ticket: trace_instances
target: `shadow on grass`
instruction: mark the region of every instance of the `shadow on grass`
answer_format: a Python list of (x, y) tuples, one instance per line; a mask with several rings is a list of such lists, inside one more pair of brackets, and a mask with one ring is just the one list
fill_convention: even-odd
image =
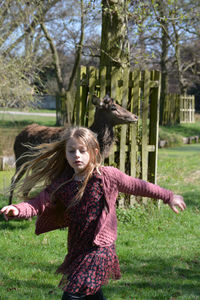
[(29, 125), (33, 123), (33, 121), (31, 120), (14, 121), (5, 120), (0, 120), (0, 127), (5, 128), (13, 128), (13, 126), (17, 127), (21, 127)]
[(189, 209), (189, 207), (200, 210), (199, 192), (200, 191), (196, 190), (194, 191), (189, 191), (182, 194), (183, 197), (185, 202), (186, 202), (186, 204)]
[[(200, 293), (199, 281), (200, 279), (200, 262), (198, 258), (194, 257), (189, 260), (178, 257), (174, 257), (171, 259), (161, 259), (159, 256), (152, 259), (143, 259), (136, 257), (121, 261), (122, 279), (115, 283), (112, 280), (109, 285), (103, 288), (105, 295), (108, 298), (125, 300), (142, 299), (148, 300), (151, 299), (174, 299), (171, 297), (185, 297), (182, 299), (199, 299)], [(2, 274), (2, 283), (9, 283), (5, 289), (11, 294), (19, 293), (19, 290), (23, 291), (27, 291), (31, 290), (31, 293), (41, 289), (46, 300), (46, 294), (51, 296), (48, 298), (58, 299), (54, 297), (60, 293), (57, 287), (51, 284), (45, 283), (42, 278), (45, 272), (54, 274), (57, 265), (53, 264), (41, 263), (42, 262), (34, 265), (35, 272), (30, 280), (18, 280)], [(27, 270), (33, 267), (32, 263), (26, 264), (22, 263), (19, 267)], [(123, 273), (126, 274), (127, 281), (123, 279)], [(36, 294), (32, 294), (35, 300), (36, 298)], [(43, 275), (40, 275), (41, 270)]]
[[(199, 299), (200, 293), (199, 280), (200, 282), (200, 268), (199, 249), (197, 249), (196, 254), (192, 257), (190, 259), (178, 256), (172, 256), (166, 259), (155, 255), (150, 258), (146, 258), (138, 256), (129, 256), (120, 261), (122, 274), (122, 278), (116, 282), (111, 281), (109, 285), (103, 288), (105, 295), (108, 300), (132, 300), (136, 299), (145, 300), (156, 299), (161, 300), (172, 299), (177, 297), (181, 299)], [(42, 289), (44, 297), (41, 299), (61, 299), (58, 297), (59, 291), (56, 286), (44, 282), (43, 277), (45, 274), (54, 274), (58, 265), (54, 262), (48, 264), (48, 258), (45, 258), (45, 261), (36, 262), (32, 261), (24, 263), (22, 258), (18, 268), (21, 270), (30, 270), (34, 268), (34, 272), (29, 280), (17, 280), (8, 276), (9, 273), (2, 276), (1, 283), (3, 283), (4, 290), (8, 292), (10, 296), (18, 294), (22, 295), (24, 300), (24, 291), (26, 291), (28, 297), (29, 290), (34, 299), (37, 299), (36, 291), (37, 292)], [(6, 252), (2, 258), (6, 262)], [(59, 283), (60, 276), (56, 277)], [(14, 297), (9, 299), (15, 299)]]
[(194, 127), (181, 124), (180, 125), (172, 126), (163, 126), (165, 127), (161, 126), (161, 127), (163, 130), (167, 130), (167, 132), (168, 132), (179, 134), (185, 136), (189, 136), (187, 137), (193, 136), (200, 135), (200, 133), (199, 126)]
[[(171, 259), (162, 259), (158, 256), (153, 259), (139, 259), (135, 258), (131, 261), (121, 262), (122, 278), (119, 282), (109, 285), (104, 288), (105, 296), (114, 295), (119, 296), (115, 298), (128, 300), (139, 299), (173, 299), (170, 297), (176, 297), (181, 296), (185, 299), (196, 299), (200, 294), (200, 288), (199, 284), (200, 278), (200, 262), (198, 258), (194, 258), (189, 260), (178, 257), (174, 257)], [(128, 278), (128, 281), (124, 281), (123, 274)]]
[(8, 276), (3, 276), (0, 274), (3, 280), (1, 284), (2, 284), (1, 289), (1, 294), (5, 298), (0, 298), (0, 299), (4, 300), (9, 299), (7, 300), (14, 299), (37, 299), (39, 300), (42, 294), (42, 299), (61, 299), (61, 297), (62, 291), (56, 286), (52, 284), (45, 283), (44, 284), (42, 279), (38, 279), (38, 280), (34, 278), (31, 280), (20, 280), (14, 279)]
[(14, 230), (23, 229), (28, 229), (31, 225), (32, 227), (32, 222), (29, 221), (31, 220), (13, 220), (5, 221), (4, 217), (2, 216), (4, 215), (0, 215), (0, 230), (12, 230), (10, 231)]

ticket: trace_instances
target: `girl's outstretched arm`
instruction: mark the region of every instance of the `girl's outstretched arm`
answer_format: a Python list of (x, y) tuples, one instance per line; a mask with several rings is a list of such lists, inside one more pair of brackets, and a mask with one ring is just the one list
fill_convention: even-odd
[(134, 178), (124, 173), (116, 168), (110, 167), (109, 168), (110, 175), (113, 179), (114, 177), (113, 182), (116, 183), (119, 191), (120, 192), (127, 194), (133, 194), (131, 195), (146, 197), (156, 199), (162, 199), (164, 203), (169, 205), (172, 210), (176, 213), (179, 213), (178, 207), (182, 212), (186, 207), (186, 205), (184, 201), (182, 196), (178, 195), (176, 195), (171, 191), (167, 189), (161, 187), (155, 184), (136, 178)]
[(3, 207), (0, 211), (0, 214), (4, 214), (4, 217), (7, 222), (9, 218), (10, 217), (17, 217), (19, 215), (19, 211), (15, 206), (11, 205)]
[(47, 189), (42, 190), (37, 196), (29, 200), (30, 201), (21, 202), (17, 204), (3, 207), (0, 211), (1, 215), (3, 213), (6, 220), (8, 220), (12, 218), (27, 219), (42, 214), (42, 213), (47, 205), (50, 201), (50, 196)]
[(173, 211), (178, 214), (179, 212), (179, 211), (176, 207), (180, 208), (182, 212), (186, 207), (186, 205), (184, 201), (182, 196), (178, 195), (174, 195), (172, 199), (170, 200), (168, 204)]

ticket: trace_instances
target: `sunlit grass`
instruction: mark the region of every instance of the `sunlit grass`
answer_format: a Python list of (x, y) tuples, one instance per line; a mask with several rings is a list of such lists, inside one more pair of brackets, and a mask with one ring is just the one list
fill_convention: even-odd
[[(183, 214), (175, 215), (167, 206), (161, 205), (160, 209), (152, 204), (145, 208), (141, 206), (126, 210), (118, 210), (118, 230), (117, 251), (121, 265), (122, 277), (119, 281), (111, 281), (104, 289), (107, 300), (132, 300), (137, 299), (141, 300), (158, 299), (181, 300), (200, 299), (199, 279), (200, 267), (200, 252), (199, 247), (200, 225), (200, 182), (200, 143), (177, 148), (159, 149), (158, 164), (158, 185), (171, 189), (176, 193), (183, 195), (187, 205), (187, 209)], [(62, 292), (57, 288), (60, 278), (55, 272), (57, 267), (62, 261), (66, 253), (67, 230), (51, 232), (40, 236), (35, 236), (35, 219), (27, 221), (13, 221), (5, 222), (2, 216), (0, 216), (0, 300), (51, 299), (60, 299)], [(6, 145), (7, 149), (12, 149), (14, 136), (24, 127), (34, 122), (50, 126), (55, 125), (55, 118), (30, 116), (30, 119), (12, 115), (2, 118), (0, 114), (0, 131), (1, 145)], [(188, 136), (200, 134), (200, 122), (193, 124), (184, 124), (173, 127), (167, 127), (163, 129), (170, 135)], [(6, 192), (14, 170), (0, 172), (0, 207), (8, 204), (8, 196)], [(14, 203), (21, 201), (14, 197)]]
[(10, 128), (20, 126), (25, 126), (33, 123), (37, 123), (41, 125), (52, 126), (54, 126), (56, 122), (56, 117), (54, 116), (27, 115), (9, 114), (0, 114), (0, 127), (6, 128)]
[[(176, 299), (181, 300), (200, 299), (199, 279), (200, 267), (200, 251), (199, 247), (200, 225), (200, 189), (199, 184), (200, 144), (176, 148), (159, 150), (158, 169), (158, 184), (171, 189), (176, 193), (182, 194), (186, 200), (187, 210), (183, 213), (176, 215), (165, 205), (161, 205), (160, 209), (151, 204), (145, 208), (140, 206), (127, 210), (118, 209), (118, 230), (117, 251), (121, 265), (122, 277), (119, 281), (110, 281), (109, 285), (103, 288), (107, 300), (123, 300)], [(67, 230), (51, 232), (40, 236), (34, 236), (35, 219), (28, 221), (15, 221), (5, 222), (1, 216), (0, 223), (0, 263), (1, 267), (0, 272), (0, 299), (38, 299), (60, 299), (62, 293), (57, 287), (60, 277), (54, 274), (57, 267), (62, 261), (66, 253)], [(7, 205), (7, 198), (2, 195), (0, 199), (1, 206)], [(1, 180), (4, 176), (10, 178), (6, 172), (0, 172)]]
[(183, 137), (189, 137), (196, 136), (200, 136), (200, 125), (199, 114), (197, 118), (196, 116), (196, 122), (194, 123), (185, 123), (179, 124), (172, 126), (160, 126), (159, 131), (159, 136), (160, 140), (164, 140), (167, 141), (169, 147), (170, 146), (176, 146), (183, 145)]
[(0, 111), (6, 112), (9, 111), (26, 112), (42, 113), (56, 113), (56, 110), (50, 109), (35, 109), (30, 107), (26, 108), (28, 107), (21, 109), (14, 108), (10, 108), (4, 107), (6, 108), (0, 107)]

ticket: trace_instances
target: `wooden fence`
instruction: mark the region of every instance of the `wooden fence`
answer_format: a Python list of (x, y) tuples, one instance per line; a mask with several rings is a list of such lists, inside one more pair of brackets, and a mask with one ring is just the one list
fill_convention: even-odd
[(189, 95), (167, 94), (166, 99), (164, 107), (164, 112), (162, 125), (173, 125), (181, 123), (194, 123), (195, 121), (195, 116), (194, 118), (195, 110), (195, 99), (193, 95)]
[[(157, 71), (142, 71), (136, 70), (130, 73), (128, 69), (121, 70), (114, 67), (109, 73), (105, 66), (99, 70), (94, 67), (87, 67), (81, 66), (77, 82), (77, 89), (74, 108), (74, 123), (78, 125), (87, 126), (92, 125), (95, 109), (91, 101), (92, 94), (97, 94), (97, 96), (104, 97), (107, 93), (124, 107), (140, 117), (137, 124), (125, 125), (119, 126), (115, 129), (118, 140), (112, 149), (109, 157), (104, 164), (114, 165), (131, 176), (136, 177), (156, 183), (157, 167), (158, 137), (159, 111), (160, 85), (160, 73)], [(119, 206), (130, 206), (137, 200), (132, 196), (126, 199), (119, 200)]]
[(195, 96), (193, 95), (181, 95), (180, 98), (180, 123), (194, 123), (195, 121)]

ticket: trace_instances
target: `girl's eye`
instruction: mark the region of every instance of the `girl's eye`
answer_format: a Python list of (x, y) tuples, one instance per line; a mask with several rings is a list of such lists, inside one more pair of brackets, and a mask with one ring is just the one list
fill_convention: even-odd
[(83, 149), (80, 150), (81, 153), (84, 153), (88, 150)]

